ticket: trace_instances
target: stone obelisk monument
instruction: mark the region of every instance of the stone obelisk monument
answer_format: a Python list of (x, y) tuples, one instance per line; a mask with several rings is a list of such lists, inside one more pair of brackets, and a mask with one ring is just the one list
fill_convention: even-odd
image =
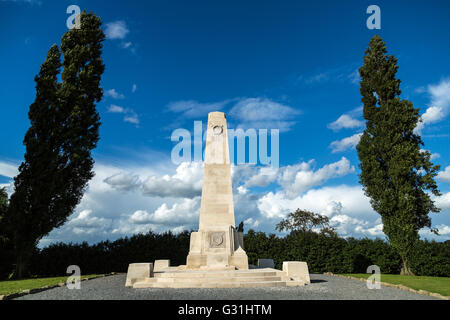
[(211, 112), (208, 116), (208, 120), (202, 192), (199, 227), (198, 232), (192, 232), (190, 240), (190, 250), (187, 260), (187, 269), (248, 269), (248, 258), (243, 248), (243, 234), (236, 231), (235, 223), (230, 164), (228, 138), (226, 118), (225, 114), (221, 112)]

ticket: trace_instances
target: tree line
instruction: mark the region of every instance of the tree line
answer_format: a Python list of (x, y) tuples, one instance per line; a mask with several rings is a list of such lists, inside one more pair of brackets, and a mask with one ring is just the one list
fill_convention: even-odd
[[(261, 258), (274, 259), (275, 267), (280, 269), (283, 261), (306, 261), (311, 273), (331, 272), (336, 273), (366, 273), (368, 265), (378, 265), (382, 273), (399, 274), (402, 264), (401, 257), (389, 243), (381, 239), (368, 239), (342, 238), (335, 235), (310, 231), (292, 231), (285, 237), (249, 230), (244, 236), (244, 246), (249, 259), (249, 264), (257, 265), (257, 260)], [(190, 232), (186, 231), (178, 234), (168, 232), (159, 234), (149, 231), (148, 233), (135, 235), (112, 241), (104, 241), (90, 245), (85, 242), (77, 244), (73, 243), (56, 243), (41, 249), (35, 248), (31, 256), (29, 270), (33, 276), (65, 276), (68, 265), (79, 265), (82, 274), (96, 274), (114, 272), (127, 272), (129, 263), (152, 262), (157, 259), (170, 259), (172, 265), (185, 264), (189, 249)], [(417, 275), (450, 277), (450, 241), (442, 242), (419, 240), (413, 250), (410, 268)], [(14, 249), (0, 246), (0, 279), (8, 279), (14, 269)]]

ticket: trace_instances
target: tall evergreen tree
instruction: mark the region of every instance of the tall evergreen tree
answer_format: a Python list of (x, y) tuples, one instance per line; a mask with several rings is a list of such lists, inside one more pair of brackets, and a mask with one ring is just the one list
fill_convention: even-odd
[(366, 128), (357, 146), (357, 150), (360, 161), (360, 181), (364, 188), (365, 193), (370, 199), (373, 209), (381, 215), (383, 226), (383, 231), (387, 236), (391, 245), (396, 249), (402, 260), (401, 274), (412, 274), (408, 262), (411, 251), (419, 238), (418, 231), (422, 228), (427, 227), (437, 234), (437, 230), (431, 227), (430, 212), (439, 212), (426, 189), (436, 196), (440, 194), (434, 179), (439, 168), (430, 161), (430, 152), (421, 150), (423, 143), (422, 138), (414, 130), (420, 120), (419, 109), (414, 107), (411, 102), (400, 98), (400, 80), (395, 77), (398, 69), (397, 60), (393, 55), (387, 55), (386, 45), (379, 36), (374, 36), (370, 41), (369, 46), (365, 53), (363, 66), (359, 70), (361, 78), (360, 90), (364, 107), (363, 114), (366, 121)]
[[(99, 137), (100, 120), (95, 103), (101, 100), (103, 93), (100, 87), (100, 82), (104, 67), (101, 57), (102, 42), (105, 38), (99, 17), (91, 13), (82, 12), (81, 17), (81, 29), (70, 29), (62, 38), (61, 49), (64, 59), (63, 63), (60, 62), (60, 51), (56, 45), (51, 47), (36, 79), (36, 100), (30, 107), (29, 116), (31, 124), (24, 138), (24, 144), (26, 148), (25, 161), (21, 164), (18, 175), (15, 179), (15, 191), (11, 197), (7, 216), (7, 225), (12, 229), (17, 259), (15, 277), (20, 278), (25, 275), (26, 265), (33, 250), (39, 241), (53, 229), (63, 225), (81, 199), (88, 182), (93, 176), (92, 170), (94, 162), (91, 156), (91, 150), (96, 147)], [(61, 84), (57, 78), (61, 67), (63, 67)]]
[(4, 224), (2, 221), (6, 213), (8, 206), (8, 195), (5, 188), (0, 188), (0, 243), (7, 240), (7, 236), (5, 231)]

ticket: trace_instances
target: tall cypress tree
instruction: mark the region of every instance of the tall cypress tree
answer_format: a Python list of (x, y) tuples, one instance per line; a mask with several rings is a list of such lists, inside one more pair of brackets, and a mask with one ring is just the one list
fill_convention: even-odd
[[(42, 64), (40, 72), (36, 78), (36, 100), (30, 107), (29, 116), (31, 124), (24, 138), (24, 144), (26, 148), (25, 161), (21, 164), (18, 175), (15, 179), (15, 191), (11, 197), (6, 222), (12, 233), (17, 259), (15, 277), (20, 278), (25, 275), (26, 266), (32, 252), (39, 241), (53, 229), (63, 225), (81, 199), (88, 182), (93, 176), (92, 170), (94, 162), (91, 156), (91, 150), (96, 147), (99, 137), (100, 118), (95, 103), (100, 101), (103, 94), (100, 83), (104, 68), (101, 57), (102, 42), (105, 38), (99, 17), (91, 13), (82, 12), (81, 17), (81, 29), (72, 29), (63, 36), (61, 46), (64, 62), (60, 63), (60, 51), (56, 45), (52, 46), (48, 53), (46, 61)], [(57, 78), (61, 67), (63, 67), (61, 84)]]
[(2, 221), (6, 213), (8, 206), (8, 195), (5, 188), (0, 188), (0, 246), (3, 241), (7, 241), (8, 238), (4, 229), (4, 224), (2, 224)]
[(361, 78), (360, 89), (364, 106), (363, 115), (366, 121), (366, 128), (357, 147), (358, 154), (360, 161), (360, 181), (364, 188), (365, 193), (370, 199), (373, 209), (381, 215), (383, 226), (383, 231), (387, 236), (391, 245), (397, 250), (402, 260), (402, 274), (412, 274), (408, 262), (411, 251), (419, 237), (418, 232), (421, 228), (428, 227), (433, 233), (439, 234), (437, 230), (431, 227), (430, 212), (439, 212), (426, 190), (437, 196), (441, 195), (434, 179), (440, 166), (434, 166), (430, 159), (430, 152), (421, 150), (423, 143), (421, 137), (413, 131), (420, 120), (419, 109), (414, 107), (411, 102), (400, 98), (400, 80), (395, 77), (398, 69), (397, 60), (393, 55), (387, 55), (386, 45), (379, 36), (374, 36), (370, 41), (369, 46), (365, 53), (363, 66), (359, 70)]

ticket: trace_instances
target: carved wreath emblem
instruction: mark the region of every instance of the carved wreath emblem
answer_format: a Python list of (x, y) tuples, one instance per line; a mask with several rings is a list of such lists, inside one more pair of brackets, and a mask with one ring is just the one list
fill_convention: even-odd
[(215, 125), (214, 127), (213, 125), (213, 132), (215, 135), (219, 135), (222, 134), (223, 130), (223, 126), (219, 125)]
[(213, 247), (223, 247), (224, 245), (224, 239), (225, 233), (223, 232), (214, 232), (210, 234), (210, 246)]

